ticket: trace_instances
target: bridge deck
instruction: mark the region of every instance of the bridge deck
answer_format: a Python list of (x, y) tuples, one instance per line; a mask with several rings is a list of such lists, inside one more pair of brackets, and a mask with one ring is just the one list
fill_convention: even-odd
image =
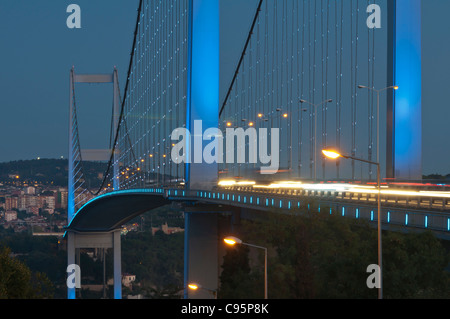
[[(336, 213), (346, 217), (363, 218), (375, 222), (377, 218), (376, 209), (376, 195), (347, 192), (336, 192), (324, 190), (302, 190), (280, 189), (269, 191), (256, 190), (251, 187), (224, 187), (212, 191), (154, 188), (119, 191), (100, 196), (90, 201), (79, 210), (67, 229), (73, 231), (83, 232), (96, 231), (105, 232), (117, 229), (133, 218), (155, 208), (166, 205), (173, 201), (190, 202), (201, 202), (261, 210), (277, 210), (292, 211), (305, 208), (309, 209), (311, 204), (315, 203), (314, 207), (320, 211), (327, 209), (332, 213)], [(450, 214), (447, 208), (448, 200), (440, 198), (446, 205), (439, 204), (439, 199), (427, 198), (406, 199), (401, 196), (385, 194), (382, 198), (382, 222), (385, 227), (398, 227), (406, 229), (430, 230), (436, 232), (442, 237), (450, 239)]]

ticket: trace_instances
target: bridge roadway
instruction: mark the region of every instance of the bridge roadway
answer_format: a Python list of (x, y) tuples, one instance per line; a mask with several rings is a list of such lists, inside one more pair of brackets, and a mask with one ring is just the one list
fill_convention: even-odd
[[(377, 191), (373, 185), (360, 185), (336, 183), (320, 183), (310, 184), (295, 182), (287, 182), (260, 184), (253, 182), (221, 182), (212, 191), (198, 190), (186, 190), (182, 188), (160, 188), (132, 189), (110, 192), (96, 197), (79, 209), (66, 228), (68, 259), (68, 265), (75, 264), (77, 248), (112, 248), (114, 261), (114, 295), (116, 299), (121, 299), (121, 252), (120, 235), (122, 226), (137, 216), (158, 207), (174, 202), (184, 203), (187, 214), (185, 238), (185, 283), (200, 278), (209, 287), (218, 287), (219, 252), (216, 240), (210, 240), (218, 236), (217, 212), (232, 212), (240, 208), (241, 218), (256, 218), (261, 211), (293, 212), (309, 210), (311, 214), (318, 210), (323, 213), (338, 214), (345, 217), (366, 219), (375, 222), (377, 217)], [(414, 188), (392, 189), (385, 185), (382, 190), (382, 228), (396, 231), (418, 231), (431, 230), (440, 238), (450, 241), (450, 215), (448, 211), (450, 194), (439, 190), (418, 190)], [(75, 299), (75, 288), (68, 288), (68, 299)], [(190, 294), (185, 289), (185, 298)]]
[[(376, 186), (368, 184), (332, 183), (317, 183), (283, 182), (260, 184), (253, 182), (245, 182), (223, 181), (212, 191), (196, 190), (187, 190), (180, 188), (165, 188), (131, 189), (107, 193), (93, 199), (81, 208), (67, 228), (76, 231), (92, 231), (88, 224), (102, 225), (103, 229), (93, 229), (97, 231), (110, 231), (117, 228), (138, 215), (153, 208), (176, 201), (181, 202), (202, 202), (211, 204), (245, 208), (256, 211), (276, 210), (280, 211), (293, 211), (306, 208), (311, 211), (325, 211), (347, 217), (366, 219), (373, 222), (377, 222), (377, 193)], [(421, 230), (430, 230), (434, 232), (441, 238), (450, 240), (450, 192), (443, 191), (441, 187), (430, 185), (395, 184), (389, 185), (385, 184), (381, 190), (382, 219), (383, 228), (402, 231)], [(154, 198), (149, 205), (148, 195)]]

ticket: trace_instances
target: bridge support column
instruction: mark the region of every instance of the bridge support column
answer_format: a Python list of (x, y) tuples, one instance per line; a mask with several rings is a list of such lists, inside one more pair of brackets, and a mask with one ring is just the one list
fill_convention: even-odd
[(113, 234), (113, 255), (114, 263), (113, 261), (114, 267), (114, 299), (122, 299), (122, 282), (121, 259), (121, 232), (116, 230)]
[[(88, 233), (90, 232), (82, 233), (73, 232), (71, 231), (67, 232), (67, 257), (68, 265), (79, 265), (81, 273), (80, 277), (83, 272), (82, 265), (80, 265), (79, 250), (82, 248), (92, 248), (113, 249), (114, 283), (114, 299), (122, 299), (122, 284), (121, 261), (121, 234), (120, 230), (116, 230), (116, 231), (104, 233)], [(76, 299), (76, 288), (68, 288), (68, 299)]]
[[(67, 232), (67, 261), (68, 265), (72, 265), (76, 264), (75, 259), (75, 234), (71, 232)], [(70, 299), (76, 299), (76, 290), (77, 289), (68, 287), (68, 293), (67, 298)]]
[[(185, 269), (184, 282), (185, 289), (184, 294), (184, 299), (193, 298), (209, 299), (214, 297), (211, 291), (217, 291), (219, 286), (219, 258), (218, 247), (219, 243), (218, 232), (218, 215), (215, 213), (199, 212), (185, 212), (185, 260), (184, 264)], [(194, 282), (205, 288), (195, 292), (195, 294), (187, 290), (187, 285)]]

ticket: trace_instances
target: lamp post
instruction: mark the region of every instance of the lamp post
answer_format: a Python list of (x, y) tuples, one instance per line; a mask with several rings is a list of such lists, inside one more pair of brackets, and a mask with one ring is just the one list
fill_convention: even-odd
[(381, 299), (383, 298), (382, 270), (382, 242), (381, 219), (381, 202), (380, 198), (381, 194), (380, 171), (380, 165), (378, 162), (374, 162), (354, 157), (346, 155), (343, 155), (336, 151), (328, 149), (321, 150), (325, 156), (331, 159), (336, 159), (340, 157), (347, 159), (350, 159), (363, 162), (377, 166), (377, 184), (378, 194), (377, 198), (378, 214), (378, 222), (377, 220), (378, 226), (378, 265), (380, 269), (380, 279), (379, 277), (380, 287), (378, 293), (378, 298)]
[[(289, 138), (287, 148), (289, 148), (288, 159), (289, 165), (289, 172), (293, 171), (292, 170), (291, 165), (292, 167), (292, 117), (290, 113), (285, 112), (280, 108), (276, 108), (276, 113), (275, 114), (271, 114), (266, 117), (263, 113), (258, 113), (257, 115), (258, 119), (264, 121), (264, 122), (268, 122), (270, 117), (270, 127), (273, 128), (273, 117), (275, 116), (278, 122), (278, 125), (281, 130), (281, 118), (286, 119), (290, 118), (289, 119), (289, 124), (290, 128), (289, 133)], [(269, 130), (269, 137), (270, 135), (271, 134)]]
[(316, 145), (317, 135), (317, 107), (327, 103), (331, 103), (333, 101), (332, 99), (328, 99), (320, 103), (316, 104), (314, 104), (305, 100), (301, 99), (300, 102), (300, 103), (305, 104), (303, 103), (308, 104), (313, 107), (314, 107), (314, 117), (315, 121), (314, 126), (314, 181), (318, 180), (317, 179), (316, 173), (317, 153)]
[(264, 282), (265, 286), (264, 291), (264, 299), (268, 299), (267, 277), (267, 248), (264, 247), (246, 243), (244, 243), (241, 239), (231, 236), (224, 238), (224, 242), (229, 245), (233, 246), (237, 244), (240, 244), (256, 248), (263, 249), (265, 254), (264, 277)]
[(379, 139), (380, 131), (380, 93), (389, 89), (391, 89), (398, 90), (399, 86), (390, 86), (380, 90), (373, 88), (361, 85), (359, 85), (358, 88), (363, 89), (367, 89), (376, 92), (377, 96), (377, 162), (380, 163), (379, 152), (379, 147), (380, 137)]
[(287, 113), (283, 113), (282, 115), (284, 119), (289, 118), (289, 137), (288, 141), (289, 145), (288, 162), (289, 175), (291, 176), (292, 174), (292, 133), (292, 114)]

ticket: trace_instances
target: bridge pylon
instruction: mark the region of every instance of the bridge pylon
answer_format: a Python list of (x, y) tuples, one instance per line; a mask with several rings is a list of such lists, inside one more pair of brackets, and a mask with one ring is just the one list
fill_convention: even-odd
[[(78, 129), (76, 103), (75, 102), (75, 83), (113, 83), (113, 105), (114, 110), (113, 119), (115, 131), (114, 136), (116, 135), (119, 125), (120, 103), (120, 97), (118, 79), (118, 73), (116, 67), (111, 74), (76, 74), (73, 66), (70, 72), (70, 95), (69, 118), (69, 138), (68, 181), (68, 226), (83, 202), (80, 200), (76, 200), (77, 197), (84, 198), (82, 189), (84, 179), (81, 164), (76, 162), (86, 159), (83, 155), (84, 150), (80, 149)], [(68, 265), (73, 265), (79, 263), (79, 258), (76, 260), (80, 248), (101, 248), (106, 249), (111, 247), (114, 251), (114, 299), (122, 299), (121, 282), (121, 263), (120, 240), (120, 230), (110, 233), (97, 233), (93, 232), (85, 233), (80, 233), (68, 231), (66, 235), (67, 241), (67, 259)], [(96, 158), (93, 160), (109, 160), (113, 151), (113, 164), (112, 164), (114, 176), (118, 176), (119, 172), (119, 148), (114, 146), (113, 150), (104, 150), (102, 158)], [(76, 299), (76, 292), (75, 288), (68, 287), (68, 299)], [(119, 179), (114, 178), (113, 184), (114, 190), (120, 190)]]
[[(219, 0), (190, 0), (189, 4), (190, 20), (188, 36), (189, 49), (188, 66), (187, 97), (186, 126), (192, 138), (188, 140), (187, 151), (189, 160), (185, 167), (187, 185), (191, 189), (211, 189), (217, 185), (218, 173), (218, 163), (207, 163), (197, 158), (203, 159), (203, 153), (206, 143), (203, 136), (206, 130), (212, 128), (218, 128), (219, 119), (220, 53), (220, 19)], [(214, 143), (219, 144), (216, 140), (207, 144)]]
[(422, 56), (421, 51), (422, 47), (421, 30), (421, 0), (392, 0), (387, 2), (389, 7), (388, 72), (387, 84), (400, 87), (394, 92), (388, 90), (387, 107), (387, 133), (386, 156), (386, 177), (404, 180), (422, 180)]

